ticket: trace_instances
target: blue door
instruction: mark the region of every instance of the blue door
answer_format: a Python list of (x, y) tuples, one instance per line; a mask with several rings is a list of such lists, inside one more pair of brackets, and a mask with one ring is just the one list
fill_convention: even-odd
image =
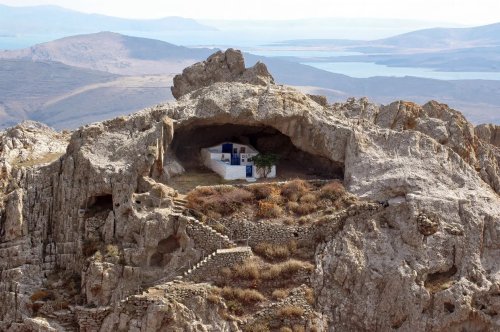
[(231, 165), (240, 165), (240, 159), (239, 155), (232, 155), (231, 160)]
[(247, 165), (246, 168), (246, 177), (252, 177), (253, 173), (253, 166), (251, 165)]
[(229, 143), (224, 143), (226, 144), (222, 144), (222, 153), (227, 153), (232, 154), (233, 150), (233, 144)]

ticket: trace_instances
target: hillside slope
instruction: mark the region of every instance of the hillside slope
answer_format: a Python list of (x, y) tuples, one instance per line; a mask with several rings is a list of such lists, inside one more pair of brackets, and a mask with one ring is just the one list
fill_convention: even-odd
[(101, 32), (92, 34), (68, 37), (37, 45), (27, 49), (0, 52), (0, 59), (20, 59), (38, 61), (57, 61), (72, 66), (108, 72), (123, 75), (150, 75), (171, 74), (179, 72), (185, 67), (200, 59), (208, 56), (213, 51), (208, 49), (192, 49), (156, 40), (150, 39), (126, 36), (110, 32)]
[(70, 129), (78, 127), (83, 124), (111, 118), (115, 116), (126, 114), (171, 99), (171, 95), (168, 89), (171, 83), (172, 75), (134, 76), (121, 76), (105, 72), (68, 66), (58, 62), (48, 62), (25, 60), (0, 60), (0, 129), (17, 124), (22, 120), (31, 119), (38, 120), (60, 129)]

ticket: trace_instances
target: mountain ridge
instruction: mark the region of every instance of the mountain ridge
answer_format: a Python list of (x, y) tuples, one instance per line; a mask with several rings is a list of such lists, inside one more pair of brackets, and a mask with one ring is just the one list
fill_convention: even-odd
[(56, 32), (61, 34), (68, 33), (75, 33), (94, 32), (106, 30), (152, 31), (178, 29), (194, 31), (213, 31), (217, 29), (199, 23), (193, 19), (174, 16), (157, 19), (131, 19), (115, 17), (105, 15), (84, 13), (57, 6), (43, 6), (15, 7), (0, 4), (0, 20), (2, 23), (0, 27), (0, 33), (12, 34), (31, 33)]
[(281, 45), (289, 45), (328, 46), (345, 46), (356, 50), (355, 46), (360, 52), (364, 52), (360, 45), (367, 47), (388, 47), (410, 49), (416, 49), (420, 48), (425, 49), (442, 49), (474, 47), (500, 46), (500, 22), (490, 24), (472, 27), (444, 28), (440, 27), (423, 29), (395, 35), (390, 37), (368, 40), (328, 39), (298, 39), (286, 40), (275, 44)]

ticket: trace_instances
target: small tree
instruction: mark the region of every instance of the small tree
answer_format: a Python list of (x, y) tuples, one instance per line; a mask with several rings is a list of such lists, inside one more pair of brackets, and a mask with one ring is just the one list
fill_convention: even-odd
[(251, 160), (257, 168), (258, 172), (265, 178), (267, 178), (267, 177), (271, 171), (273, 166), (276, 165), (279, 159), (279, 156), (275, 154), (269, 153), (265, 153), (267, 154), (259, 154), (251, 158)]

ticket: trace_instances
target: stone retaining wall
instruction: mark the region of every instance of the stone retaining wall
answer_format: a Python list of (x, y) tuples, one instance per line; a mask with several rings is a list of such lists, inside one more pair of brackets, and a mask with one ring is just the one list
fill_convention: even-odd
[(207, 255), (219, 249), (234, 247), (236, 245), (228, 237), (221, 234), (216, 231), (211, 227), (202, 223), (195, 218), (187, 217), (179, 217), (184, 218), (183, 221), (186, 221), (186, 232), (189, 237), (195, 242), (197, 248), (203, 249)]
[(217, 250), (212, 256), (207, 258), (201, 262), (194, 268), (187, 272), (184, 278), (186, 280), (197, 282), (201, 282), (214, 281), (220, 278), (221, 270), (224, 268), (229, 268), (241, 264), (253, 254), (249, 247), (236, 247), (238, 248), (223, 249)]
[(336, 233), (341, 226), (341, 223), (349, 217), (364, 213), (374, 213), (383, 207), (379, 205), (371, 203), (360, 203), (362, 204), (352, 206), (346, 209), (330, 215), (322, 216), (317, 219), (324, 219), (319, 222), (317, 221), (307, 225), (286, 225), (269, 221), (258, 221), (227, 219), (219, 220), (228, 231), (229, 236), (233, 241), (241, 245), (246, 244), (252, 247), (264, 242), (276, 244), (286, 244), (292, 241), (307, 243), (315, 243), (319, 239), (327, 237)]

